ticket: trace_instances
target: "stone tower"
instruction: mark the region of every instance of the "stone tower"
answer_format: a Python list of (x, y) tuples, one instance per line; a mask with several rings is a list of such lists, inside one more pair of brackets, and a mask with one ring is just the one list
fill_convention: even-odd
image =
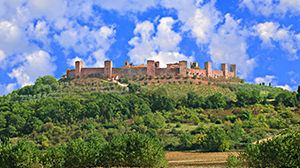
[(187, 67), (187, 61), (179, 61), (179, 74), (183, 75), (183, 77), (186, 77)]
[(211, 62), (205, 62), (205, 66), (206, 74), (207, 77), (212, 77), (212, 66)]
[(228, 64), (226, 63), (222, 63), (221, 65), (221, 69), (223, 72), (223, 76), (226, 78), (228, 78)]
[(104, 63), (104, 73), (105, 77), (111, 78), (112, 76), (112, 61), (106, 60)]
[(83, 67), (83, 61), (76, 61), (75, 64), (75, 78), (81, 78), (82, 76), (81, 71)]
[(233, 72), (234, 73), (234, 77), (238, 76), (236, 74), (237, 72), (236, 68), (236, 64), (230, 64), (230, 72)]
[(147, 60), (147, 74), (150, 75), (154, 75), (155, 77), (155, 64), (154, 60)]

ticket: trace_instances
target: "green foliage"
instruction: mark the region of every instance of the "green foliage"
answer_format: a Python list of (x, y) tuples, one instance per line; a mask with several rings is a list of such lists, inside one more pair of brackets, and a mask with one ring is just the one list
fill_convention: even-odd
[(129, 88), (129, 93), (137, 93), (135, 92), (139, 91), (140, 87), (136, 84), (132, 83), (129, 83), (127, 87)]
[(2, 144), (0, 144), (0, 163), (1, 167), (6, 168), (15, 168), (20, 167), (29, 168), (34, 165), (39, 163), (39, 150), (33, 145), (29, 143), (24, 140), (19, 140), (16, 145), (14, 145), (10, 142), (6, 142)]
[(180, 128), (181, 126), (181, 124), (179, 122), (176, 124), (176, 128)]
[(137, 133), (133, 134), (120, 134), (115, 137), (113, 137), (109, 144), (105, 146), (99, 156), (102, 161), (102, 164), (97, 166), (105, 166), (112, 167), (110, 166), (135, 167), (165, 167), (168, 163), (166, 160), (162, 146), (155, 142), (155, 139), (151, 139), (148, 135)]
[[(204, 142), (203, 141), (204, 148), (208, 149), (210, 151), (224, 151), (226, 149), (227, 145), (224, 146), (223, 143), (226, 143), (226, 140), (228, 140), (228, 138), (225, 131), (221, 128), (215, 125), (213, 125), (205, 132), (206, 134), (206, 138)], [(220, 147), (221, 145), (221, 149)]]
[(218, 119), (217, 119), (215, 123), (216, 124), (222, 124), (222, 120)]
[(250, 167), (296, 167), (300, 165), (300, 136), (299, 125), (296, 127), (291, 126), (284, 130), (279, 133), (277, 137), (273, 138), (272, 140), (268, 140), (255, 145), (251, 144), (246, 147), (244, 153), (240, 153), (239, 159), (246, 165)]
[(53, 76), (47, 75), (49, 76), (40, 77), (36, 79), (35, 84), (36, 85), (49, 85), (55, 83), (57, 83), (57, 81)]
[(287, 106), (294, 107), (296, 105), (297, 101), (296, 92), (294, 92), (284, 91), (280, 93), (276, 96), (275, 100), (275, 104), (278, 105), (280, 103), (284, 104), (287, 108)]
[(185, 148), (188, 148), (192, 146), (193, 138), (189, 132), (187, 132), (182, 134), (181, 134), (180, 138), (180, 142), (179, 140), (181, 146)]
[(231, 167), (237, 167), (242, 166), (242, 162), (234, 155), (230, 153), (228, 156), (228, 158), (226, 160), (226, 167), (230, 168)]

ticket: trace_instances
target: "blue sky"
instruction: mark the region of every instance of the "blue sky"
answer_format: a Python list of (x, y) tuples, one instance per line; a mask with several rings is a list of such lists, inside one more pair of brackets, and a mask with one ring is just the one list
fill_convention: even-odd
[(65, 73), (67, 68), (74, 69), (74, 60), (84, 60), (84, 66), (93, 67), (103, 66), (103, 62), (108, 59), (113, 61), (113, 67), (123, 66), (126, 60), (135, 64), (145, 64), (147, 59), (159, 60), (161, 66), (181, 60), (197, 61), (203, 70), (205, 61), (213, 62), (213, 69), (220, 70), (220, 64), (224, 62), (237, 64), (238, 76), (250, 83), (271, 82), (273, 86), (282, 87), (288, 90), (297, 90), (300, 79), (299, 73), (300, 37), (300, 0), (146, 0), (47, 0), (0, 0), (0, 95), (6, 94), (23, 86), (33, 84), (37, 76), (52, 75), (58, 79)]

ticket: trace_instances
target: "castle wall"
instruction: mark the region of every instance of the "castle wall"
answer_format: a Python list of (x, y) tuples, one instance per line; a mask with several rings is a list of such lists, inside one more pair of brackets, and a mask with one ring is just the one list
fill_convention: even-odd
[(76, 78), (81, 77), (79, 78), (95, 77), (99, 78), (108, 77), (114, 77), (118, 76), (118, 78), (127, 77), (131, 78), (135, 76), (140, 76), (149, 75), (160, 76), (174, 74), (172, 75), (177, 76), (180, 74), (184, 76), (188, 75), (192, 77), (192, 76), (197, 75), (197, 77), (202, 76), (210, 77), (214, 78), (221, 77), (221, 76), (226, 78), (231, 77), (236, 77), (236, 64), (230, 64), (230, 72), (228, 72), (228, 63), (221, 63), (221, 70), (211, 70), (212, 66), (211, 62), (205, 62), (205, 70), (200, 69), (196, 63), (190, 63), (195, 68), (189, 69), (187, 67), (187, 61), (179, 61), (179, 63), (171, 64), (167, 64), (167, 68), (159, 68), (159, 63), (152, 60), (147, 60), (147, 66), (144, 65), (132, 66), (132, 64), (127, 61), (125, 62), (125, 66), (120, 68), (112, 68), (112, 61), (104, 61), (104, 68), (83, 68), (83, 61), (75, 61), (75, 69), (71, 70), (67, 69), (67, 78)]
[(75, 70), (69, 70), (67, 73), (67, 78), (76, 78), (75, 74)]
[(223, 76), (222, 77), (224, 76), (223, 71), (213, 70), (212, 71), (212, 76), (211, 77), (215, 78)]
[(118, 76), (119, 78), (122, 77), (127, 77), (131, 78), (135, 75), (138, 76), (142, 76), (147, 74), (147, 68), (113, 68), (113, 77), (114, 77)]
[(157, 76), (161, 76), (169, 74), (169, 75), (172, 74), (175, 76), (177, 76), (179, 73), (179, 68), (159, 68), (158, 70), (158, 67), (155, 71), (155, 75)]
[(82, 77), (101, 77), (102, 79), (103, 75), (101, 74), (104, 74), (104, 68), (82, 68), (81, 73), (82, 71)]
[(190, 76), (192, 76), (197, 75), (198, 77), (201, 76), (206, 76), (206, 70), (198, 69), (189, 69), (187, 70)]
[(228, 72), (228, 77), (235, 77), (235, 73), (233, 72)]

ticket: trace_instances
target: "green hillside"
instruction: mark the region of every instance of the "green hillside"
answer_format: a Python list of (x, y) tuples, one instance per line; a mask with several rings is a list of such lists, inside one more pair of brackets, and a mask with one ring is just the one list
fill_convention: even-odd
[(47, 149), (58, 144), (67, 144), (77, 139), (89, 142), (109, 143), (111, 139), (119, 134), (132, 134), (139, 132), (154, 138), (167, 150), (206, 151), (230, 151), (243, 150), (246, 145), (263, 138), (274, 134), (286, 126), (277, 123), (282, 120), (289, 124), (297, 123), (300, 117), (299, 97), (297, 92), (291, 92), (275, 87), (234, 82), (228, 83), (221, 83), (221, 81), (207, 81), (200, 79), (153, 79), (147, 78), (123, 79), (118, 83), (95, 78), (77, 79), (62, 79), (58, 81), (51, 76), (37, 78), (35, 85), (27, 86), (0, 97), (0, 137), (2, 142), (10, 140), (15, 142), (19, 139), (26, 138), (34, 144), (41, 150)]

